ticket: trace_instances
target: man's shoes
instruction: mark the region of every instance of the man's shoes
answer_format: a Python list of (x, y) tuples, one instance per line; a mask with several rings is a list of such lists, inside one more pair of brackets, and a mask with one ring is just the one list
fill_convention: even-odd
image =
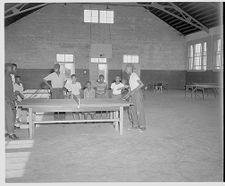
[(138, 131), (142, 133), (147, 129), (143, 127), (139, 127), (138, 130)]
[(138, 130), (138, 127), (130, 127), (132, 128), (128, 128), (128, 130)]
[(13, 140), (16, 140), (20, 138), (14, 134), (9, 134), (9, 138)]

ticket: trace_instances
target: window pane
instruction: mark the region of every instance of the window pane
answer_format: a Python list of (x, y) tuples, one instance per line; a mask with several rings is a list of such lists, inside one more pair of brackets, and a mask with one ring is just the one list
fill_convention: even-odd
[(203, 56), (203, 66), (206, 66), (207, 62), (207, 56)]
[(64, 56), (64, 54), (57, 54), (56, 57), (57, 62), (64, 62), (65, 61)]
[(206, 52), (207, 50), (207, 44), (208, 43), (204, 42), (203, 51)]
[(200, 44), (196, 44), (195, 47), (195, 53), (200, 53), (201, 51), (201, 44), (199, 43)]
[(92, 17), (91, 20), (92, 23), (98, 23), (98, 17)]
[(137, 63), (139, 62), (139, 56), (134, 56), (134, 62)]
[(190, 45), (188, 51), (188, 57), (193, 57), (193, 45)]
[(217, 42), (217, 51), (221, 51), (221, 39), (218, 39)]
[(74, 63), (65, 63), (65, 73), (66, 77), (69, 77), (73, 74), (75, 74), (75, 67)]
[(91, 58), (91, 62), (96, 63), (98, 63), (98, 58)]
[(91, 22), (91, 10), (84, 10), (84, 22)]
[(129, 64), (132, 60), (132, 58), (129, 54), (127, 57), (127, 61)]
[(106, 11), (100, 11), (100, 23), (106, 23), (106, 20), (107, 16)]
[(102, 63), (106, 63), (106, 58), (99, 58), (99, 62)]
[(217, 55), (216, 58), (216, 66), (221, 66), (221, 55)]
[(114, 11), (107, 11), (107, 23), (114, 23)]
[(65, 62), (73, 62), (74, 60), (73, 59), (73, 55), (71, 54), (65, 54)]
[(94, 17), (98, 17), (98, 10), (91, 10), (91, 16)]
[(108, 75), (107, 64), (98, 64), (98, 71), (99, 75), (102, 74), (103, 74), (105, 78), (105, 82), (108, 82)]
[(189, 58), (189, 69), (191, 70), (193, 67), (193, 58)]
[(128, 61), (127, 55), (124, 55), (123, 58), (123, 62), (125, 63), (129, 62)]

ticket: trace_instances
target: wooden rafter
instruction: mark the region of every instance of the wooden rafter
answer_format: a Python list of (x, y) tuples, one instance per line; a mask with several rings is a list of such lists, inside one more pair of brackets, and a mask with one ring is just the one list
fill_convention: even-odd
[[(167, 13), (189, 24), (201, 30), (203, 30), (209, 33), (209, 29), (197, 20), (180, 8), (173, 3), (171, 2), (170, 1), (168, 6), (168, 4), (164, 6), (164, 5), (154, 2), (149, 6), (151, 6)], [(177, 14), (174, 13), (170, 10), (176, 11)]]
[(16, 15), (18, 15), (25, 12), (39, 8), (48, 5), (45, 3), (41, 4), (25, 9), (22, 10), (22, 7), (23, 9), (25, 5), (24, 3), (22, 4), (18, 4), (10, 8), (5, 11), (5, 19), (8, 18), (12, 17)]

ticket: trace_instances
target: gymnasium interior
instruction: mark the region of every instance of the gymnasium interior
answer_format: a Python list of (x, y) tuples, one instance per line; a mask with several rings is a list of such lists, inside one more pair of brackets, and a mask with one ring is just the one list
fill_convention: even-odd
[[(17, 73), (21, 78), (26, 96), (35, 99), (40, 96), (48, 98), (49, 90), (43, 83), (43, 78), (52, 72), (53, 64), (60, 64), (60, 68), (68, 77), (72, 74), (76, 74), (77, 79), (84, 88), (87, 81), (95, 82), (100, 74), (103, 74), (108, 85), (108, 98), (112, 97), (110, 87), (116, 76), (127, 79), (125, 71), (126, 65), (132, 64), (144, 85), (142, 89), (146, 122), (146, 130), (142, 133), (128, 129), (131, 125), (125, 108), (123, 119), (123, 134), (118, 133), (111, 123), (77, 123), (36, 124), (33, 138), (29, 139), (28, 124), (16, 129), (19, 140), (5, 140), (5, 183), (41, 183), (64, 182), (223, 182), (223, 174), (223, 60), (223, 2), (112, 2), (80, 2), (18, 3), (4, 3), (4, 47), (5, 63), (16, 63), (18, 68)], [(52, 113), (41, 113), (35, 117), (40, 120), (52, 118)], [(71, 120), (71, 113), (66, 113), (66, 119)]]

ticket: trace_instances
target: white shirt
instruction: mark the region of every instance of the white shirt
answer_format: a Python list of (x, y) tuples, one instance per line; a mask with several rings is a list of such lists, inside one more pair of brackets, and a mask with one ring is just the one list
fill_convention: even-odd
[(14, 88), (15, 82), (15, 74), (10, 74), (12, 80), (13, 88), (14, 93), (15, 91), (15, 86)]
[[(113, 95), (117, 95), (121, 94), (121, 88), (125, 86), (124, 85), (123, 83), (116, 84), (115, 82), (111, 84), (111, 89), (113, 90), (112, 94), (113, 92)], [(119, 89), (119, 90), (118, 91), (118, 89)]]
[(131, 91), (138, 87), (139, 86), (139, 82), (138, 82), (140, 79), (138, 75), (134, 72), (130, 75), (129, 82), (129, 86), (130, 84)]
[(69, 90), (67, 91), (72, 91), (70, 92), (74, 95), (80, 95), (80, 91), (82, 87), (81, 86), (80, 82), (78, 82), (72, 83), (72, 80), (67, 80), (66, 85), (65, 83), (65, 88)]
[(48, 76), (44, 78), (46, 81), (51, 81), (52, 88), (63, 88), (64, 82), (65, 80), (66, 82), (66, 78), (64, 74), (62, 73), (59, 74), (59, 77), (56, 72), (54, 72), (48, 75)]
[[(17, 83), (14, 83), (14, 91), (17, 91), (21, 93), (22, 94), (23, 94), (23, 90), (24, 90), (22, 83), (21, 82), (19, 86)], [(17, 99), (20, 103), (22, 100), (22, 98), (18, 95), (17, 94)]]

